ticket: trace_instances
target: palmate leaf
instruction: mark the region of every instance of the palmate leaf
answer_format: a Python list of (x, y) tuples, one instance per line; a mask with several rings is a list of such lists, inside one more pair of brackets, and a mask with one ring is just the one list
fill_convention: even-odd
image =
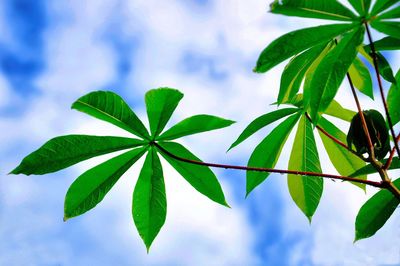
[[(361, 208), (356, 218), (355, 227), (355, 242), (361, 239), (367, 238), (373, 236), (387, 221), (393, 213), (398, 206), (400, 202), (392, 193), (387, 190), (381, 190), (369, 199)], [(400, 189), (400, 179), (398, 179), (393, 182), (396, 187)]]
[[(229, 207), (225, 199), (225, 197), (221, 187), (214, 173), (210, 169), (209, 167), (187, 163), (178, 160), (165, 153), (163, 150), (160, 150), (161, 154), (178, 173), (190, 184), (198, 191), (210, 199), (222, 205)], [(186, 159), (201, 162), (201, 160), (193, 154), (187, 149), (179, 143), (171, 142), (160, 142), (159, 144), (162, 148), (170, 153)]]
[[(369, 164), (359, 169), (350, 175), (348, 176), (353, 177), (359, 177), (357, 176), (372, 174), (377, 173), (377, 171), (375, 167), (373, 165)], [(392, 162), (388, 170), (393, 170), (400, 169), (400, 160), (398, 157), (394, 157)], [(381, 162), (384, 166), (387, 161), (387, 159), (385, 159), (381, 161)]]
[(337, 101), (333, 100), (324, 113), (327, 115), (329, 115), (340, 119), (345, 121), (350, 122), (356, 113), (356, 112), (353, 111), (345, 108), (340, 105)]
[(377, 52), (376, 55), (379, 68), (379, 72), (382, 77), (386, 80), (392, 83), (396, 83), (396, 79), (394, 76), (393, 70), (392, 69), (390, 65), (386, 59), (381, 53)]
[(354, 87), (356, 87), (360, 92), (369, 97), (373, 100), (374, 99), (373, 90), (372, 79), (370, 73), (368, 69), (361, 60), (357, 57), (356, 57), (354, 61), (350, 67), (348, 71), (349, 74), (353, 83)]
[(145, 96), (145, 100), (146, 106), (150, 127), (152, 138), (155, 139), (164, 128), (178, 104), (183, 97), (183, 94), (177, 90), (169, 88), (160, 88), (148, 91)]
[(160, 136), (155, 139), (160, 140), (171, 140), (185, 136), (199, 133), (222, 128), (232, 125), (235, 122), (231, 120), (227, 120), (219, 117), (208, 115), (196, 115), (191, 117), (187, 118), (176, 124), (166, 131)]
[(73, 103), (71, 108), (88, 114), (92, 116), (115, 125), (133, 134), (145, 139), (149, 139), (149, 133), (140, 120), (120, 96), (110, 91), (94, 91), (78, 99), (77, 101)]
[(383, 33), (396, 38), (400, 38), (400, 22), (384, 21), (373, 21), (372, 23), (371, 21), (371, 26), (378, 31), (382, 32)]
[(58, 171), (90, 158), (112, 152), (144, 145), (144, 141), (136, 139), (119, 137), (103, 136), (77, 135), (66, 135), (57, 137), (50, 140), (37, 150), (25, 157), (19, 165), (10, 173), (15, 174), (23, 174), (28, 175), (32, 174), (39, 175)]
[[(300, 120), (289, 160), (288, 170), (292, 170), (322, 173), (317, 149), (311, 124), (308, 120), (304, 114)], [(323, 190), (323, 180), (321, 177), (311, 176), (303, 176), (288, 174), (288, 186), (290, 194), (296, 204), (311, 222), (312, 217), (318, 206)]]
[[(377, 51), (390, 50), (399, 50), (400, 48), (400, 39), (389, 36), (388, 36), (374, 42), (374, 46)], [(370, 45), (365, 45), (364, 48), (367, 53), (369, 53), (371, 52)]]
[(132, 210), (133, 219), (137, 229), (146, 246), (148, 252), (153, 241), (158, 234), (166, 219), (167, 207), (167, 203), (164, 180), (162, 166), (157, 154), (155, 148), (150, 148), (141, 171), (133, 193)]
[[(329, 138), (326, 135), (319, 131), (319, 134), (323, 143), (325, 149), (332, 164), (341, 176), (348, 176), (358, 169), (359, 169), (365, 166), (365, 162), (353, 154), (343, 147), (339, 145)], [(318, 124), (326, 131), (332, 136), (344, 143), (346, 142), (346, 135), (338, 128), (333, 124), (323, 117), (321, 117)], [(360, 184), (362, 183), (350, 182), (354, 185), (359, 187), (365, 191), (366, 184)], [(363, 174), (358, 177), (361, 179), (366, 180), (367, 178), (366, 174)]]
[(319, 116), (319, 112), (324, 112), (332, 101), (336, 94), (340, 85), (345, 77), (348, 70), (358, 52), (357, 47), (362, 43), (364, 31), (364, 27), (359, 27), (359, 28), (345, 35), (338, 45), (330, 51), (317, 67), (308, 87), (307, 88), (312, 91), (304, 94), (309, 96), (304, 100), (309, 103), (310, 113), (313, 123), (317, 123)]
[(396, 125), (399, 121), (400, 123), (400, 110), (399, 106), (400, 100), (400, 90), (399, 86), (400, 82), (400, 69), (397, 73), (395, 78), (397, 82), (396, 81), (397, 85), (396, 84), (392, 84), (388, 93), (387, 99), (387, 103), (389, 111), (389, 114), (392, 120), (393, 125)]
[(365, 16), (368, 12), (371, 5), (371, 0), (348, 0), (349, 2), (354, 8), (358, 13), (361, 16)]
[[(271, 131), (257, 146), (253, 152), (248, 162), (248, 167), (256, 167), (273, 168), (277, 162), (280, 155), (282, 149), (290, 133), (302, 114), (294, 114), (285, 120)], [(269, 173), (251, 171), (247, 171), (246, 176), (246, 196), (248, 196), (250, 192), (265, 180), (269, 175)]]
[(399, 2), (399, 0), (379, 0), (378, 2), (377, 0), (372, 8), (371, 13), (370, 11), (371, 16), (375, 16), (381, 12), (389, 8), (393, 5)]
[(392, 9), (384, 13), (379, 15), (378, 18), (378, 19), (382, 20), (380, 19), (395, 19), (400, 18), (400, 6), (397, 7)]
[(105, 196), (125, 172), (144, 154), (147, 148), (141, 147), (127, 152), (113, 158), (87, 171), (78, 177), (69, 188), (65, 197), (64, 212), (64, 221), (70, 218), (83, 214), (96, 206)]
[(325, 43), (342, 34), (356, 27), (354, 24), (333, 24), (329, 25), (326, 25), (302, 29), (291, 32), (284, 35), (275, 40), (263, 50), (258, 59), (254, 72), (260, 73), (264, 73), (285, 60), (307, 49), (320, 44)]
[(283, 109), (277, 110), (263, 115), (257, 118), (250, 123), (240, 135), (237, 139), (230, 147), (228, 151), (241, 143), (256, 132), (262, 128), (282, 118), (292, 114), (296, 112), (301, 111), (297, 108), (285, 108)]
[(289, 16), (305, 17), (310, 18), (330, 19), (331, 20), (350, 21), (356, 19), (355, 14), (335, 0), (323, 0), (325, 1), (317, 0), (275, 0), (271, 5), (271, 13), (281, 14)]

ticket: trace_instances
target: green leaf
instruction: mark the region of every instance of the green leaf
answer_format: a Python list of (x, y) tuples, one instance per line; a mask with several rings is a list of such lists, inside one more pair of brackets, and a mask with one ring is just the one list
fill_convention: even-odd
[[(361, 175), (365, 175), (377, 173), (377, 171), (373, 165), (369, 164), (359, 169), (350, 175), (348, 176), (353, 177), (357, 177)], [(390, 166), (388, 170), (391, 170), (400, 169), (400, 160), (398, 157), (394, 157)], [(385, 159), (380, 162), (384, 165), (385, 165), (387, 161), (387, 159)]]
[(370, 73), (368, 69), (361, 60), (357, 57), (356, 57), (354, 61), (350, 67), (348, 71), (354, 85), (358, 90), (369, 97), (373, 100), (373, 98), (374, 100), (372, 79)]
[(400, 6), (397, 7), (392, 9), (383, 14), (380, 14), (378, 17), (378, 19), (395, 19), (400, 18)]
[(71, 108), (83, 112), (101, 120), (111, 123), (133, 134), (145, 139), (149, 139), (149, 133), (137, 116), (120, 96), (110, 91), (95, 91), (83, 96), (73, 103)]
[(328, 115), (341, 119), (345, 121), (350, 122), (356, 113), (356, 112), (353, 111), (345, 108), (340, 105), (337, 101), (333, 100), (324, 113), (327, 115)]
[(326, 25), (302, 29), (291, 32), (284, 35), (275, 40), (263, 50), (258, 59), (254, 72), (261, 73), (266, 72), (283, 61), (307, 49), (320, 44), (325, 43), (342, 34), (352, 29), (357, 26), (350, 24), (332, 24), (330, 25)]
[[(302, 114), (294, 114), (285, 120), (271, 131), (258, 145), (253, 152), (248, 162), (248, 167), (254, 167), (273, 168), (276, 164), (280, 155), (282, 149), (290, 133)], [(250, 192), (260, 184), (268, 177), (270, 173), (250, 171), (247, 171), (246, 178), (246, 198)]]
[(209, 115), (196, 115), (185, 119), (173, 126), (162, 134), (162, 135), (157, 138), (157, 140), (170, 140), (193, 134), (209, 131), (222, 128), (229, 126), (236, 122), (218, 117)]
[(292, 114), (299, 111), (299, 109), (297, 108), (284, 108), (286, 109), (282, 109), (271, 112), (263, 115), (257, 118), (250, 123), (240, 135), (237, 139), (230, 147), (228, 151), (236, 146), (245, 140), (259, 130), (264, 127), (282, 118)]
[(281, 14), (289, 16), (326, 19), (334, 20), (347, 21), (353, 20), (357, 17), (348, 9), (335, 0), (323, 0), (325, 1), (317, 0), (276, 0), (270, 5), (272, 13)]
[(160, 88), (148, 91), (145, 96), (145, 99), (151, 132), (153, 139), (159, 135), (162, 131), (169, 120), (172, 114), (176, 108), (179, 102), (183, 98), (183, 94), (177, 90), (169, 88)]
[(167, 204), (164, 180), (162, 166), (159, 158), (154, 148), (150, 148), (136, 184), (133, 195), (132, 210), (133, 219), (137, 229), (146, 246), (148, 252), (153, 241), (158, 234), (166, 219), (167, 208)]
[(374, 20), (376, 21), (371, 22), (371, 26), (378, 31), (388, 35), (399, 39), (400, 37), (400, 22), (378, 21)]
[[(365, 162), (343, 147), (339, 145), (329, 138), (326, 135), (319, 131), (319, 134), (323, 143), (325, 149), (332, 164), (341, 176), (345, 176), (349, 175), (358, 169), (365, 166)], [(333, 124), (323, 117), (319, 121), (319, 125), (332, 136), (344, 143), (346, 142), (346, 135), (338, 128)], [(365, 190), (365, 184), (354, 182), (350, 182), (364, 190)], [(366, 180), (368, 176), (364, 175), (360, 175), (359, 179)]]
[[(386, 50), (399, 50), (400, 48), (400, 39), (389, 36), (388, 36), (374, 42), (374, 44), (375, 50), (379, 51)], [(365, 49), (367, 53), (370, 53), (371, 52), (370, 45), (365, 45), (364, 48)]]
[(349, 0), (350, 3), (359, 14), (359, 15), (363, 16), (367, 14), (369, 10), (371, 4), (371, 0)]
[[(311, 172), (322, 173), (317, 149), (311, 124), (305, 116), (304, 114), (300, 120), (290, 156), (288, 169), (293, 170)], [(303, 176), (288, 174), (288, 186), (290, 194), (293, 200), (310, 221), (318, 206), (323, 190), (323, 180), (321, 177), (311, 176)]]
[(135, 139), (118, 137), (102, 136), (76, 135), (67, 135), (65, 136), (61, 136), (51, 139), (38, 149), (24, 158), (18, 167), (11, 172), (13, 174), (20, 174), (22, 173), (26, 175), (34, 174), (39, 175), (54, 172), (68, 167), (77, 163), (93, 157), (121, 150), (144, 145), (144, 141)]
[(390, 65), (386, 59), (382, 54), (378, 52), (376, 55), (377, 55), (377, 59), (379, 68), (380, 75), (386, 80), (392, 83), (396, 83), (396, 79), (394, 76), (393, 71)]
[[(165, 153), (163, 150), (160, 150), (163, 156), (178, 173), (198, 191), (210, 199), (222, 205), (230, 207), (226, 202), (224, 194), (218, 180), (213, 172), (206, 166), (197, 165), (184, 162), (178, 160)], [(201, 162), (201, 160), (179, 143), (171, 142), (160, 142), (159, 145), (165, 150), (174, 155), (190, 160)]]
[(317, 67), (310, 83), (308, 95), (313, 95), (310, 97), (310, 113), (313, 123), (317, 123), (319, 116), (319, 112), (324, 112), (328, 106), (329, 106), (336, 94), (340, 85), (345, 77), (348, 70), (355, 58), (358, 52), (357, 47), (362, 43), (364, 31), (364, 28), (360, 27), (358, 29), (348, 34), (346, 34), (336, 47), (332, 49)]
[(138, 148), (122, 154), (111, 159), (87, 171), (78, 177), (69, 188), (65, 197), (64, 210), (64, 221), (70, 218), (81, 215), (93, 208), (102, 201), (105, 196), (119, 179), (145, 152), (146, 148)]
[(372, 18), (372, 16), (376, 16), (379, 13), (387, 9), (396, 3), (400, 1), (398, 0), (380, 0), (376, 1), (370, 13)]
[[(400, 100), (400, 90), (397, 84), (392, 84), (388, 93), (387, 99), (387, 103), (389, 111), (389, 114), (391, 118), (393, 125), (396, 125), (399, 121), (400, 123), (400, 110), (399, 106)], [(400, 84), (400, 69), (397, 73), (395, 78), (397, 82), (395, 83)]]
[(285, 68), (281, 76), (280, 89), (278, 97), (278, 104), (280, 104), (289, 101), (294, 97), (295, 97), (299, 90), (302, 82), (307, 71), (314, 61), (315, 61), (325, 48), (327, 44), (322, 44), (311, 48), (301, 54), (294, 57)]
[[(390, 217), (400, 203), (398, 199), (390, 192), (387, 190), (381, 190), (369, 199), (361, 208), (356, 218), (355, 227), (355, 242), (361, 239), (367, 238), (373, 236), (386, 222)], [(400, 179), (398, 179), (393, 182), (396, 187), (400, 189)]]

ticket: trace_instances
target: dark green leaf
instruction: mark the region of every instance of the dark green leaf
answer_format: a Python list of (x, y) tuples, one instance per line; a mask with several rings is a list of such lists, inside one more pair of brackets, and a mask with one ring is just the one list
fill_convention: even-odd
[(169, 88), (160, 88), (148, 91), (145, 96), (145, 99), (151, 132), (153, 139), (159, 135), (162, 131), (169, 120), (172, 114), (176, 108), (179, 102), (183, 98), (183, 94), (177, 90)]
[[(387, 190), (381, 190), (369, 199), (361, 208), (356, 218), (355, 227), (355, 238), (354, 242), (359, 240), (373, 236), (386, 222), (390, 217), (400, 203), (398, 199), (390, 192)], [(400, 179), (398, 179), (393, 182), (396, 187), (400, 189)]]
[[(317, 149), (311, 124), (305, 116), (303, 115), (300, 120), (290, 156), (288, 169), (292, 170), (322, 173)], [(288, 174), (288, 186), (290, 194), (293, 200), (311, 222), (312, 217), (318, 206), (323, 190), (323, 180), (321, 177), (309, 176), (303, 176)]]
[(350, 3), (358, 13), (362, 16), (366, 15), (368, 12), (371, 4), (371, 0), (349, 0)]
[(71, 108), (88, 114), (92, 116), (115, 125), (133, 134), (146, 139), (149, 139), (149, 133), (137, 116), (120, 96), (110, 91), (94, 91), (80, 98), (75, 102), (73, 104)]
[(69, 188), (65, 197), (64, 210), (64, 221), (70, 218), (81, 215), (93, 208), (102, 201), (105, 196), (119, 179), (145, 152), (146, 148), (138, 148), (122, 154), (107, 161), (87, 171), (78, 177)]
[(173, 126), (158, 137), (157, 140), (170, 140), (193, 134), (195, 134), (212, 130), (223, 128), (229, 126), (235, 122), (233, 121), (224, 119), (219, 117), (208, 115), (196, 115), (185, 119)]
[[(389, 36), (388, 36), (374, 42), (374, 46), (377, 51), (388, 50), (399, 50), (400, 48), (400, 39)], [(367, 53), (369, 53), (371, 52), (370, 45), (365, 45), (364, 48)]]
[(372, 27), (378, 31), (382, 32), (382, 33), (386, 34), (395, 38), (400, 38), (400, 22), (379, 21), (378, 21), (373, 21), (371, 24)]
[(358, 90), (372, 99), (374, 100), (372, 79), (370, 73), (368, 69), (361, 60), (357, 57), (356, 57), (354, 61), (350, 67), (348, 71), (352, 81), (354, 85)]
[(289, 16), (293, 16), (325, 19), (345, 21), (353, 20), (357, 17), (348, 9), (335, 0), (275, 0), (271, 5), (271, 12), (274, 13), (281, 14)]
[(333, 100), (324, 113), (327, 115), (328, 115), (341, 119), (345, 121), (350, 122), (356, 113), (356, 112), (353, 111), (342, 107), (337, 101)]
[(299, 109), (297, 108), (284, 108), (286, 109), (277, 110), (263, 115), (257, 118), (249, 124), (237, 139), (230, 147), (228, 151), (242, 142), (259, 130), (264, 127), (282, 118), (299, 111)]
[(326, 44), (322, 44), (309, 49), (301, 54), (294, 57), (285, 68), (281, 76), (280, 89), (278, 97), (278, 104), (280, 104), (289, 101), (294, 97), (295, 97), (299, 90), (302, 82), (307, 71), (311, 65), (318, 57), (326, 47)]
[(286, 34), (273, 41), (270, 45), (265, 48), (258, 59), (257, 64), (254, 71), (258, 73), (262, 73), (266, 72), (283, 61), (307, 49), (320, 44), (325, 43), (357, 26), (350, 24), (332, 24), (297, 30)]
[(393, 71), (390, 65), (383, 55), (382, 54), (378, 52), (376, 55), (377, 55), (377, 59), (379, 68), (380, 75), (386, 80), (392, 83), (396, 83), (396, 79), (394, 76)]
[[(388, 93), (387, 99), (387, 103), (389, 111), (389, 114), (391, 118), (393, 125), (396, 125), (399, 121), (400, 123), (400, 88), (396, 84), (392, 84)], [(396, 83), (400, 85), (400, 70), (399, 70), (396, 75)]]
[(370, 13), (372, 15), (370, 16), (375, 16), (379, 13), (387, 9), (396, 3), (400, 1), (398, 0), (377, 0), (374, 5)]
[(390, 10), (385, 13), (378, 16), (378, 19), (395, 19), (400, 18), (400, 6), (397, 7)]
[(148, 252), (153, 241), (166, 221), (167, 204), (163, 172), (161, 163), (155, 149), (151, 148), (148, 153), (137, 182), (133, 193), (132, 212), (134, 222), (139, 233), (145, 244)]
[[(353, 177), (357, 177), (361, 175), (366, 175), (370, 174), (377, 173), (377, 171), (373, 165), (369, 164), (359, 169), (350, 175), (348, 176)], [(400, 169), (400, 160), (398, 157), (394, 157), (392, 162), (390, 165), (389, 170), (391, 170)], [(381, 161), (383, 165), (385, 165), (387, 161), (387, 159), (385, 159)]]
[[(161, 150), (161, 153), (166, 160), (174, 167), (176, 171), (198, 191), (212, 200), (225, 206), (229, 206), (226, 202), (224, 194), (218, 180), (215, 175), (210, 169), (209, 167), (198, 165), (188, 163), (180, 161), (170, 156)], [(173, 142), (162, 142), (158, 144), (164, 149), (170, 153), (179, 157), (195, 161), (201, 162), (201, 160), (180, 144)]]
[(330, 104), (335, 96), (340, 85), (345, 77), (348, 70), (355, 58), (358, 52), (357, 47), (362, 43), (364, 31), (364, 28), (360, 27), (358, 29), (346, 34), (336, 47), (332, 49), (322, 61), (316, 69), (309, 86), (310, 90), (306, 95), (313, 95), (308, 97), (310, 100), (310, 114), (313, 122), (317, 123), (319, 116), (319, 112), (324, 112)]
[(104, 136), (74, 135), (58, 136), (50, 140), (37, 150), (25, 157), (17, 168), (16, 168), (10, 173), (14, 174), (18, 174), (22, 173), (27, 175), (34, 174), (39, 175), (54, 172), (68, 167), (84, 160), (97, 156), (121, 150), (140, 146), (145, 144), (144, 141), (135, 139), (118, 137)]
[[(277, 162), (280, 155), (282, 149), (290, 133), (302, 114), (294, 114), (285, 120), (271, 131), (269, 135), (267, 135), (255, 149), (252, 154), (248, 162), (248, 167), (256, 167), (273, 168)], [(246, 196), (248, 196), (251, 191), (265, 180), (269, 175), (269, 173), (251, 171), (247, 171), (246, 186)]]
[[(321, 132), (319, 130), (319, 134), (329, 158), (333, 165), (340, 175), (347, 176), (365, 165), (365, 162), (355, 155), (336, 143), (331, 139)], [(332, 136), (344, 143), (346, 142), (346, 135), (342, 131), (323, 117), (319, 121), (319, 125), (327, 132)], [(365, 190), (365, 184), (354, 182), (350, 182), (353, 184)], [(364, 175), (360, 175), (360, 179), (366, 180), (368, 176)]]

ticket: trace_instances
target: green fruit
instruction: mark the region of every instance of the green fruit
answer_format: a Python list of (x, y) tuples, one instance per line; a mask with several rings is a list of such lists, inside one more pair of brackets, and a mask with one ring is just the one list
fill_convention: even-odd
[[(370, 110), (363, 111), (364, 116), (374, 149), (375, 158), (379, 160), (383, 159), (390, 150), (390, 141), (388, 132), (388, 128), (385, 121), (384, 117), (377, 111), (372, 109)], [(360, 115), (357, 113), (352, 119), (351, 123), (347, 137), (347, 142), (350, 149), (354, 143), (357, 153), (361, 155), (367, 153), (369, 154), (368, 147), (368, 141), (363, 129)]]

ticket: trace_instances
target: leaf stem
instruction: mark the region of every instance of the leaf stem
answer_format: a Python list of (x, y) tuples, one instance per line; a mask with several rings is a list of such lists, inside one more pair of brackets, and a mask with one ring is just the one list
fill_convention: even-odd
[[(372, 55), (373, 63), (375, 70), (377, 78), (380, 93), (389, 126), (390, 131), (394, 141), (395, 140), (396, 140), (396, 136), (393, 125), (391, 117), (389, 113), (388, 107), (385, 96), (381, 78), (379, 71), (379, 68), (377, 58), (376, 51), (372, 36), (367, 22), (363, 22), (366, 28), (367, 34)], [(400, 156), (400, 149), (397, 141), (395, 141), (394, 146), (397, 152), (398, 156)]]
[[(390, 155), (386, 163), (383, 167), (384, 171), (385, 170), (389, 169), (390, 166), (394, 157), (394, 155), (396, 151), (396, 150), (395, 146), (394, 146), (391, 151)], [(400, 140), (400, 133), (395, 140), (394, 139), (395, 143), (398, 143)]]
[(162, 147), (156, 142), (150, 143), (159, 149), (159, 150), (168, 156), (179, 161), (180, 161), (192, 164), (210, 167), (219, 168), (229, 169), (250, 171), (263, 172), (298, 175), (309, 176), (321, 177), (326, 178), (340, 180), (360, 183), (380, 188), (384, 188), (384, 182), (379, 182), (343, 176), (328, 174), (292, 170), (288, 170), (269, 168), (242, 166), (223, 164), (211, 163), (198, 161), (194, 160), (186, 159), (171, 153)]

